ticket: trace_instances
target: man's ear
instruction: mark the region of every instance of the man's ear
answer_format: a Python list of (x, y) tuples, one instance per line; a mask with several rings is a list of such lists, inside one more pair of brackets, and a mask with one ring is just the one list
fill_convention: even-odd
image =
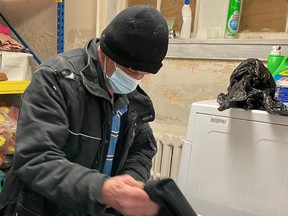
[(104, 62), (106, 57), (105, 53), (101, 50), (100, 46), (98, 46), (98, 51), (97, 49), (98, 53), (100, 64), (102, 68), (103, 71), (104, 68)]
[(105, 58), (105, 54), (104, 53), (101, 49), (99, 45), (98, 48), (98, 55), (100, 59), (104, 59)]

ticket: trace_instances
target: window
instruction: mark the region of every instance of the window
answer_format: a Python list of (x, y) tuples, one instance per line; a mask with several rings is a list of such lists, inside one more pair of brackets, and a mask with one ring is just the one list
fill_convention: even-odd
[[(166, 19), (169, 19), (174, 21), (173, 29), (178, 33), (179, 33), (181, 28), (182, 22), (182, 17), (181, 10), (184, 3), (184, 0), (163, 0), (159, 1), (155, 0), (128, 0), (128, 7), (131, 6), (139, 4), (146, 4), (151, 5), (155, 7), (160, 7), (160, 10), (163, 15)], [(190, 5), (192, 12), (192, 25), (191, 30), (193, 33), (193, 20), (195, 20), (195, 16), (196, 0), (190, 0)]]
[(243, 2), (242, 7), (242, 11), (239, 29), (240, 32), (286, 32), (287, 8), (287, 3), (283, 0), (272, 0), (274, 1), (269, 0), (263, 1), (265, 0), (247, 0)]
[[(249, 33), (282, 33), (286, 32), (287, 8), (287, 3), (283, 0), (242, 0), (241, 15), (239, 25), (239, 31), (241, 38), (249, 38)], [(207, 38), (207, 33), (210, 29), (214, 29), (218, 30), (218, 38), (224, 38), (229, 0), (224, 0), (202, 1), (191, 0), (190, 4), (192, 11), (192, 32), (195, 32), (194, 37), (199, 38)], [(179, 33), (182, 23), (181, 9), (185, 0), (127, 0), (127, 6), (131, 6), (139, 4), (148, 4), (158, 8), (167, 19), (174, 19), (174, 30)], [(265, 39), (266, 35), (261, 37)]]
[(267, 0), (244, 0), (242, 6), (242, 10), (239, 28), (239, 33), (238, 35), (240, 39), (284, 39), (288, 40), (287, 29), (287, 22), (288, 18), (287, 16), (288, 2), (285, 0), (275, 0), (271, 1)]

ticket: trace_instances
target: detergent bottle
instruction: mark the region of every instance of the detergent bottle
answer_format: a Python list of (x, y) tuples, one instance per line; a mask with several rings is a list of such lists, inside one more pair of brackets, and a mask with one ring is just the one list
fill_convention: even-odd
[(191, 32), (192, 16), (192, 12), (190, 6), (190, 0), (185, 0), (184, 4), (182, 8), (182, 17), (183, 21), (180, 32), (180, 38), (190, 38)]
[(279, 66), (284, 58), (284, 57), (281, 53), (281, 46), (272, 46), (272, 49), (269, 55), (268, 56), (267, 67), (272, 75)]
[(280, 64), (274, 71), (272, 74), (273, 77), (276, 83), (279, 80), (283, 79), (281, 78), (286, 78), (287, 80), (288, 76), (288, 57), (283, 57), (283, 58)]
[(273, 46), (271, 52), (268, 57), (267, 67), (271, 73), (276, 84), (275, 95), (274, 97), (281, 102), (286, 105), (286, 111), (288, 108), (288, 57), (283, 56), (281, 53), (281, 46)]

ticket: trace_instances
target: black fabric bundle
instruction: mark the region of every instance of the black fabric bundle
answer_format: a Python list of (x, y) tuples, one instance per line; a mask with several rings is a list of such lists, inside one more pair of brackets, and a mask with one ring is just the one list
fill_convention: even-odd
[(149, 195), (150, 199), (159, 204), (161, 207), (157, 215), (158, 216), (197, 216), (197, 215), (177, 185), (173, 179), (168, 178), (163, 180), (155, 181), (151, 181), (146, 184), (144, 188), (144, 189), (147, 193)]

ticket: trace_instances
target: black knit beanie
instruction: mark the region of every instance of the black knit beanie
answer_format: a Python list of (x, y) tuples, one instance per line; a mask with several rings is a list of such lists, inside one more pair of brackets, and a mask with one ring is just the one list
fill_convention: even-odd
[(168, 47), (168, 28), (167, 23), (159, 11), (150, 6), (138, 5), (126, 9), (119, 13), (104, 30), (102, 33), (100, 41), (100, 48), (107, 56), (117, 63), (125, 67), (137, 70), (153, 73), (157, 73), (162, 66), (162, 61), (166, 55)]

